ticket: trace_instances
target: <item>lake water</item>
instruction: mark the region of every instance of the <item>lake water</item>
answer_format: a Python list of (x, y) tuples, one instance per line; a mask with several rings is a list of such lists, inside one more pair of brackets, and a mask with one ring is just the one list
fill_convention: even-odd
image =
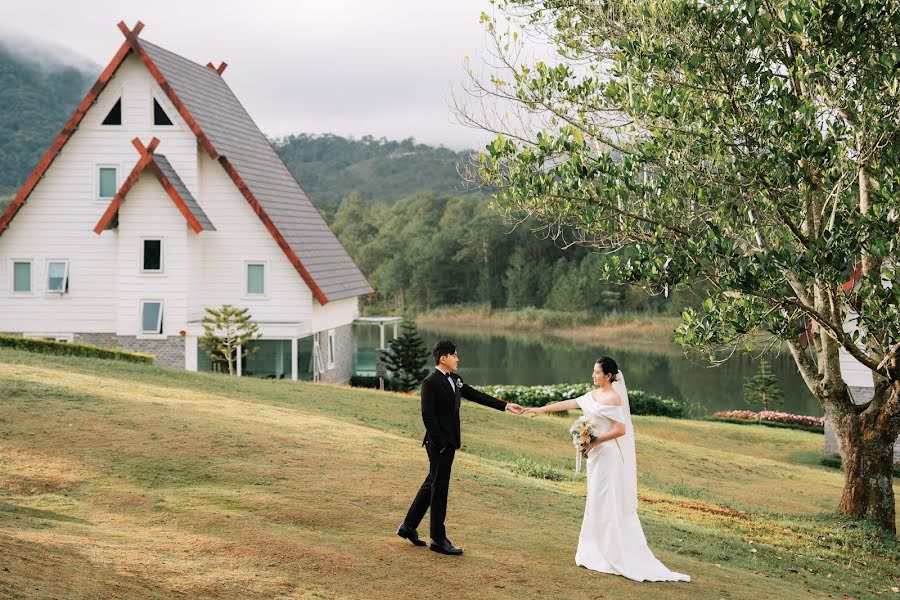
[[(716, 411), (748, 408), (743, 399), (743, 382), (758, 372), (758, 362), (744, 355), (736, 355), (722, 366), (711, 368), (697, 359), (692, 360), (669, 347), (665, 352), (653, 352), (646, 349), (613, 349), (598, 345), (587, 345), (551, 337), (463, 334), (420, 327), (420, 333), (428, 349), (437, 339), (450, 339), (457, 344), (460, 357), (460, 373), (469, 384), (508, 384), (531, 385), (582, 382), (589, 382), (595, 360), (602, 356), (610, 356), (616, 360), (628, 383), (628, 387), (686, 402), (692, 416), (706, 416)], [(789, 353), (767, 357), (785, 395), (784, 403), (775, 409), (798, 414), (822, 416), (822, 409), (805, 386)], [(378, 346), (377, 327), (359, 327), (360, 348)], [(433, 363), (429, 355), (428, 366)]]

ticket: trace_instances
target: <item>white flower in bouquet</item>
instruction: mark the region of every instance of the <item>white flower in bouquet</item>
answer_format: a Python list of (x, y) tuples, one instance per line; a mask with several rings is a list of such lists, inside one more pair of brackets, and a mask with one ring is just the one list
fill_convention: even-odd
[(584, 454), (584, 445), (592, 441), (598, 437), (596, 431), (594, 424), (588, 416), (583, 416), (577, 419), (569, 431), (572, 436), (572, 440), (576, 450), (576, 474), (580, 472), (582, 457)]

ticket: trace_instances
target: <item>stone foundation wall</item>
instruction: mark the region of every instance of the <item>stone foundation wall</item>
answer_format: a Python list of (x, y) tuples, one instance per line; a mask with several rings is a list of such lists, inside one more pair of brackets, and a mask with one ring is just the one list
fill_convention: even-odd
[[(352, 326), (349, 324), (335, 329), (335, 367), (331, 369), (326, 369), (321, 377), (321, 382), (345, 384), (349, 383), (353, 369), (353, 356), (356, 345), (356, 341)], [(320, 343), (323, 360), (325, 360), (327, 366), (328, 336), (327, 330), (320, 333)]]
[(164, 366), (184, 369), (185, 363), (185, 339), (179, 336), (170, 336), (164, 339), (139, 339), (133, 336), (119, 336), (107, 333), (89, 333), (79, 334), (75, 333), (75, 341), (112, 349), (118, 349), (155, 355), (157, 364)]
[[(836, 455), (840, 454), (839, 447), (837, 439), (826, 417), (824, 429), (825, 435), (825, 455)], [(855, 405), (864, 404), (870, 401), (874, 394), (874, 389), (870, 387), (849, 387)], [(900, 439), (899, 437), (894, 446), (894, 464), (900, 464)]]

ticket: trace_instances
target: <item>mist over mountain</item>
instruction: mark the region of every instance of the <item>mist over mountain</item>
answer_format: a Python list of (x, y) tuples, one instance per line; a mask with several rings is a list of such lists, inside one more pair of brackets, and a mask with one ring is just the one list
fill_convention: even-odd
[[(327, 214), (332, 213), (345, 197), (357, 190), (366, 201), (391, 203), (419, 192), (455, 195), (470, 193), (456, 171), (458, 166), (468, 161), (469, 153), (416, 143), (413, 139), (394, 141), (370, 136), (354, 139), (329, 134), (317, 135), (298, 134), (275, 140), (272, 144), (308, 194)], [(102, 67), (64, 48), (0, 32), (0, 205), (21, 186), (76, 108), (100, 72)]]
[(41, 45), (7, 37), (0, 39), (0, 196), (13, 194), (24, 181), (80, 102), (101, 69), (73, 53), (67, 57), (61, 49)]

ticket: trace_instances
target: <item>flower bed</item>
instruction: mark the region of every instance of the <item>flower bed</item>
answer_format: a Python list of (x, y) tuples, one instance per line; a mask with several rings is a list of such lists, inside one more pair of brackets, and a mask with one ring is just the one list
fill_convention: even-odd
[[(532, 386), (500, 385), (492, 386), (476, 386), (479, 390), (496, 397), (525, 406), (541, 406), (555, 402), (577, 398), (596, 387), (589, 383), (578, 384), (563, 384)], [(686, 410), (682, 404), (672, 399), (649, 394), (639, 390), (629, 390), (628, 394), (631, 411), (633, 415), (650, 415), (683, 418)]]
[(733, 410), (715, 412), (712, 419), (716, 420), (740, 423), (757, 423), (767, 425), (794, 427), (820, 432), (824, 432), (824, 417), (817, 417), (773, 411), (765, 411), (757, 412), (746, 410)]

